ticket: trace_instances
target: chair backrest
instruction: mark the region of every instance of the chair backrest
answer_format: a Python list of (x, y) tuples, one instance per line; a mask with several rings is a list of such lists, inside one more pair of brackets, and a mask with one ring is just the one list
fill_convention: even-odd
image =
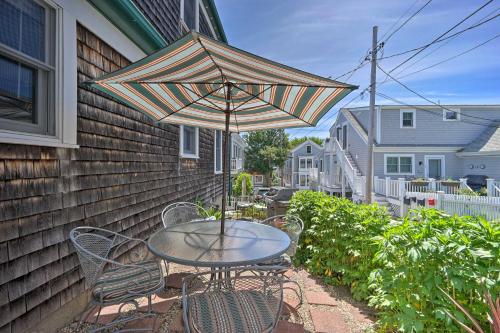
[(74, 246), (78, 255), (81, 266), (85, 277), (92, 287), (99, 277), (108, 261), (109, 256), (113, 247), (121, 240), (118, 234), (108, 230), (90, 227), (77, 227), (70, 231), (70, 239)]
[(279, 229), (286, 233), (291, 238), (291, 243), (289, 248), (286, 253), (292, 257), (295, 255), (297, 249), (298, 243), (300, 236), (303, 231), (304, 227), (304, 223), (298, 216), (292, 215), (276, 215), (268, 218), (260, 222), (260, 223), (274, 227)]
[(169, 205), (163, 209), (161, 216), (163, 224), (165, 228), (174, 225), (189, 222), (194, 220), (198, 220), (207, 219), (207, 216), (203, 216), (204, 209), (198, 205), (188, 202), (178, 202)]

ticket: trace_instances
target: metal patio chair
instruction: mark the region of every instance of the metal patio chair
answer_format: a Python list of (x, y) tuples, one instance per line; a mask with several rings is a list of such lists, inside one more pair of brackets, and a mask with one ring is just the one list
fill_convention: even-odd
[[(95, 332), (102, 331), (133, 320), (156, 315), (152, 310), (151, 296), (164, 289), (164, 278), (162, 269), (157, 261), (146, 258), (148, 251), (145, 241), (125, 236), (118, 233), (103, 229), (90, 227), (78, 227), (70, 231), (70, 239), (75, 248), (86, 280), (91, 288), (91, 299), (80, 321), (79, 326), (90, 314), (94, 308), (99, 307), (95, 322), (97, 323), (102, 308), (110, 305), (121, 304), (117, 318), (110, 323), (90, 331)], [(136, 311), (132, 315), (122, 316), (122, 308), (128, 304), (134, 306)], [(147, 311), (139, 311), (140, 306), (137, 299), (147, 297), (148, 303)], [(128, 260), (117, 261), (117, 257), (128, 254)], [(148, 331), (153, 329), (145, 328), (139, 331)]]
[[(264, 266), (271, 265), (277, 265), (285, 268), (279, 273), (284, 274), (288, 268), (292, 267), (292, 260), (296, 253), (299, 240), (304, 228), (304, 223), (298, 216), (290, 215), (276, 215), (268, 218), (260, 222), (260, 223), (274, 227), (279, 229), (286, 233), (290, 238), (291, 242), (288, 251), (279, 257), (259, 264)], [(283, 275), (285, 283), (291, 283), (297, 285), (298, 291), (291, 288), (298, 296), (300, 301), (300, 306), (303, 302), (303, 295), (301, 287), (298, 283)]]
[(163, 224), (165, 228), (177, 224), (195, 221), (213, 221), (214, 219), (209, 218), (204, 208), (200, 206), (193, 203), (187, 202), (177, 202), (169, 205), (164, 208), (161, 214)]
[(247, 267), (243, 268), (219, 269), (212, 272), (207, 272), (192, 274), (184, 278), (182, 294), (184, 328), (187, 333), (195, 332), (210, 333), (251, 333), (272, 332), (280, 318), (283, 302), (283, 290), (282, 275), (275, 273), (283, 269), (280, 267)]

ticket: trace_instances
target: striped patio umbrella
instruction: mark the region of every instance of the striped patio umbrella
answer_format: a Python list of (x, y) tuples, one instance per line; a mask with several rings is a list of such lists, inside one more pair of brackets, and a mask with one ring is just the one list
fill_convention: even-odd
[(315, 126), (321, 118), (326, 113), (340, 100), (357, 87), (317, 76), (265, 59), (194, 32), (190, 32), (172, 44), (128, 66), (87, 83), (93, 87), (148, 115), (156, 121), (224, 130), (226, 143), (223, 149), (223, 194), (221, 232), (224, 233), (227, 179), (227, 160), (226, 155), (230, 132), (243, 132), (276, 128), (286, 128)]

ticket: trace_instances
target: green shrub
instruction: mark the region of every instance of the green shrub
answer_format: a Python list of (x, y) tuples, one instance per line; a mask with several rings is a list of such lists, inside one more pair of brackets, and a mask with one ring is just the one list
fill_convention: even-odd
[(305, 224), (305, 230), (300, 242), (296, 258), (298, 263), (302, 263), (312, 274), (323, 276), (326, 283), (347, 285), (351, 287), (355, 299), (362, 299), (368, 297), (368, 276), (374, 267), (372, 261), (373, 254), (377, 249), (371, 238), (381, 234), (383, 228), (390, 223), (390, 216), (385, 209), (376, 205), (358, 205), (348, 200), (329, 196), (323, 193), (307, 191), (299, 191), (292, 198), (289, 212), (302, 218)]
[(237, 196), (241, 196), (242, 194), (242, 183), (244, 179), (246, 183), (246, 195), (251, 195), (253, 192), (253, 187), (252, 178), (250, 174), (244, 172), (240, 172), (242, 173), (239, 173), (234, 182), (232, 190), (233, 191), (233, 195)]
[(370, 273), (370, 280), (373, 296), (370, 297), (370, 304), (380, 310), (380, 324), (389, 330), (398, 329), (405, 332), (459, 332), (459, 327), (445, 314), (445, 309), (462, 321), (466, 318), (456, 309), (438, 288), (442, 288), (471, 312), (475, 318), (482, 318), (482, 325), (487, 327), (486, 319), (487, 307), (483, 299), (485, 286), (494, 295), (500, 294), (500, 229), (498, 224), (491, 224), (479, 217), (470, 217), (446, 216), (436, 210), (422, 209), (411, 214), (402, 221), (392, 225), (376, 239), (378, 250), (375, 256), (375, 261), (380, 267)]
[(369, 304), (379, 309), (380, 331), (425, 332), (459, 332), (459, 327), (446, 314), (445, 309), (462, 321), (468, 321), (438, 288), (443, 289), (469, 310), (475, 318), (482, 318), (482, 326), (487, 327), (486, 317), (487, 307), (483, 298), (485, 287), (494, 296), (500, 294), (500, 224), (490, 223), (479, 217), (469, 217), (447, 216), (433, 209), (414, 211), (401, 221), (392, 221), (384, 208), (374, 205), (357, 205), (345, 199), (334, 198), (318, 192), (298, 191), (292, 198), (289, 213), (296, 214), (305, 222), (305, 230), (301, 238), (295, 260), (297, 264), (302, 264), (313, 274), (323, 277), (326, 283), (348, 285), (356, 299), (369, 299)]

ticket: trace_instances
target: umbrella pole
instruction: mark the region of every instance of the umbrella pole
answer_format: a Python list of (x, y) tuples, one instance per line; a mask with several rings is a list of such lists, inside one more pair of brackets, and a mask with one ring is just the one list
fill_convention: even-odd
[(226, 95), (225, 125), (225, 136), (223, 148), (223, 191), (222, 204), (221, 227), (220, 234), (223, 235), (225, 231), (225, 217), (227, 201), (228, 162), (228, 148), (230, 135), (229, 131), (230, 115), (230, 84), (227, 84)]

